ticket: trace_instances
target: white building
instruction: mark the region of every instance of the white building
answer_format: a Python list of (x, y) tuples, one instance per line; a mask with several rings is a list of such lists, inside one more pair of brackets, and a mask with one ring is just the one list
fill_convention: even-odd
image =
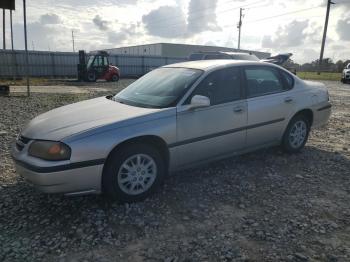
[(250, 52), (254, 54), (261, 59), (269, 57), (271, 53), (249, 50), (240, 50), (233, 48), (213, 46), (197, 45), (182, 44), (162, 43), (157, 43), (153, 44), (150, 44), (134, 46), (123, 47), (108, 49), (105, 50), (111, 55), (118, 54), (144, 56), (152, 56), (175, 57), (179, 57), (183, 58), (187, 57), (192, 53), (200, 51), (219, 51), (242, 52)]

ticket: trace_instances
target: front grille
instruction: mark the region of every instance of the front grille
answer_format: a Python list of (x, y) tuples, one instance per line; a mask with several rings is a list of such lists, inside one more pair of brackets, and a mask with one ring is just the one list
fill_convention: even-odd
[(21, 136), (20, 135), (17, 139), (16, 144), (16, 148), (20, 151), (22, 151), (25, 146), (25, 145), (29, 143), (31, 139)]

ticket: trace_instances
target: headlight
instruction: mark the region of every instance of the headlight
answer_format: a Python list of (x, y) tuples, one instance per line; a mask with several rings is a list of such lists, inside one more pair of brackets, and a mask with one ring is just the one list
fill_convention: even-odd
[(71, 151), (70, 147), (61, 142), (49, 141), (42, 141), (38, 140), (40, 141), (34, 141), (30, 146), (28, 151), (29, 155), (46, 160), (54, 161), (63, 160), (69, 160), (71, 155)]

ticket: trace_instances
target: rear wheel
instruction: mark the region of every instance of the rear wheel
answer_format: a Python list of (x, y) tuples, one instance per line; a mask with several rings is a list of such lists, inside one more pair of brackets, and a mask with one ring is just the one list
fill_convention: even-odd
[(120, 149), (113, 152), (106, 164), (102, 179), (104, 193), (105, 193), (113, 199), (123, 202), (134, 202), (143, 200), (155, 192), (163, 180), (166, 170), (165, 162), (159, 152), (151, 146), (141, 144), (137, 145), (131, 145)]
[(294, 117), (293, 117), (288, 126), (283, 137), (282, 146), (285, 151), (291, 153), (295, 153), (301, 150), (305, 145), (307, 141), (310, 129), (310, 124), (308, 118), (303, 115), (298, 115)]
[(115, 82), (119, 81), (119, 76), (117, 75), (113, 75), (111, 81)]

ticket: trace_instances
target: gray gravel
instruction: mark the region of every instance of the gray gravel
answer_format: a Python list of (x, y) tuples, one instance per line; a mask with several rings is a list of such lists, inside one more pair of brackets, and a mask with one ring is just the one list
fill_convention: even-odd
[(9, 97), (0, 97), (0, 261), (164, 261), (168, 262), (183, 261), (350, 261), (350, 85), (342, 85), (335, 82), (326, 82), (332, 96), (334, 112), (327, 127), (312, 131), (310, 139), (305, 149), (300, 154), (288, 155), (276, 147), (232, 158), (203, 167), (179, 173), (166, 180), (165, 184), (157, 194), (141, 203), (121, 205), (109, 201), (101, 196), (69, 197), (42, 194), (34, 190), (16, 174), (9, 152), (10, 144), (26, 122), (38, 114), (59, 106), (103, 94), (95, 91), (85, 94), (36, 94), (29, 98)]

